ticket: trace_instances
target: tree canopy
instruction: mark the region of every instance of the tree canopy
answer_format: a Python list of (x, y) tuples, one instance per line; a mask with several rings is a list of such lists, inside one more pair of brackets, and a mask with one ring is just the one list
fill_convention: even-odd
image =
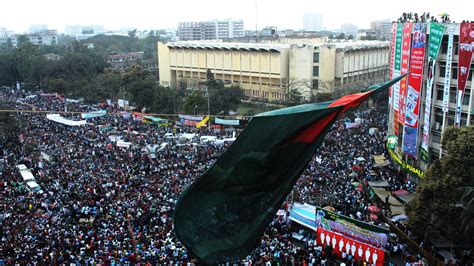
[[(472, 220), (467, 219), (467, 217), (472, 217), (474, 212), (473, 193), (468, 190), (474, 186), (474, 127), (470, 126), (461, 128), (450, 128), (446, 130), (443, 139), (442, 144), (447, 153), (440, 161), (435, 161), (429, 168), (424, 179), (420, 180), (415, 199), (408, 206), (407, 210), (412, 228), (421, 235), (431, 230), (439, 231), (452, 240), (457, 241), (473, 241), (474, 237)], [(468, 191), (463, 193), (459, 191)]]

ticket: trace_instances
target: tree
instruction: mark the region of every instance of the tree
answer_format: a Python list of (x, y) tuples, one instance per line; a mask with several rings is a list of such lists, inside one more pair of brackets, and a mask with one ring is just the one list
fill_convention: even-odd
[[(447, 237), (453, 240), (459, 240), (472, 241), (472, 223), (463, 222), (462, 218), (467, 217), (473, 206), (467, 204), (472, 202), (472, 198), (468, 200), (465, 197), (464, 201), (471, 209), (463, 214), (463, 209), (456, 207), (461, 200), (462, 193), (457, 192), (461, 188), (474, 186), (474, 149), (474, 126), (460, 128), (448, 128), (445, 132), (443, 139), (442, 146), (449, 153), (439, 161), (436, 161), (431, 165), (418, 186), (415, 199), (407, 205), (407, 213), (410, 219), (410, 225), (418, 235), (423, 236), (430, 230), (440, 231)], [(462, 228), (469, 231), (471, 235), (464, 235)], [(472, 194), (466, 194), (472, 196)]]
[(19, 78), (19, 77), (16, 66), (15, 58), (12, 52), (11, 52), (7, 50), (3, 51), (0, 51), (0, 85), (11, 85), (16, 82)]
[(288, 103), (291, 106), (298, 105), (302, 103), (303, 103), (303, 97), (300, 91), (296, 89), (290, 89), (287, 95)]
[(345, 34), (344, 33), (340, 33), (336, 38), (337, 39), (345, 39)]
[[(6, 112), (0, 112), (0, 146), (8, 146), (18, 142), (18, 137), (20, 129), (14, 116), (14, 113)], [(0, 99), (0, 109), (11, 109), (6, 102)]]
[(214, 77), (214, 75), (209, 68), (208, 70), (207, 68), (206, 75), (206, 85), (207, 89), (211, 91), (214, 90), (219, 89), (223, 87), (223, 83), (219, 84)]
[(207, 102), (201, 92), (197, 91), (193, 91), (192, 93), (187, 95), (186, 100), (185, 98), (184, 109), (185, 113), (194, 114), (196, 110), (196, 114), (200, 114), (205, 113), (205, 110), (207, 110)]
[(242, 99), (243, 99), (244, 95), (243, 91), (238, 87), (233, 87), (227, 88), (223, 88), (211, 91), (210, 98), (210, 113), (213, 114), (225, 113), (226, 114), (231, 110), (236, 110), (237, 106), (240, 104)]
[(105, 72), (98, 75), (97, 82), (98, 86), (97, 91), (99, 98), (104, 99), (108, 98), (114, 100), (114, 101), (118, 99), (120, 90), (122, 86), (122, 75), (119, 70), (107, 69)]

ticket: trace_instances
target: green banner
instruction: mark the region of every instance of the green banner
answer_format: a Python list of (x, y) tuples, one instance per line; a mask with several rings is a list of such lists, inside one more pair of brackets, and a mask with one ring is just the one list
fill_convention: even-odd
[(419, 178), (423, 178), (425, 173), (422, 170), (415, 167), (402, 160), (392, 149), (388, 148), (387, 150), (388, 150), (391, 157), (396, 163), (400, 165), (403, 170), (404, 171), (413, 175), (415, 175), (419, 177)]
[(429, 42), (429, 49), (428, 56), (431, 58), (436, 59), (438, 54), (439, 50), (443, 37), (445, 29), (445, 26), (441, 24), (432, 22), (430, 23)]
[(353, 219), (347, 216), (341, 215), (335, 212), (329, 211), (316, 206), (316, 214), (320, 211), (324, 212), (324, 219), (334, 221), (341, 220), (346, 221), (366, 230), (374, 232), (379, 233), (389, 234), (391, 230), (380, 227), (369, 224), (355, 219)]
[(402, 47), (403, 29), (403, 25), (402, 23), (398, 23), (397, 26), (396, 38), (395, 47), (395, 60), (394, 69), (396, 70), (400, 70), (401, 68), (401, 57)]

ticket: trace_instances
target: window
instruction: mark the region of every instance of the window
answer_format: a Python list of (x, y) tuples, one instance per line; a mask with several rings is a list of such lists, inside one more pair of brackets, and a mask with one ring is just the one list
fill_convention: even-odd
[(441, 101), (443, 100), (443, 90), (437, 90), (436, 100)]
[(451, 76), (452, 79), (457, 79), (457, 75), (458, 71), (457, 66), (455, 67), (453, 67), (451, 71), (452, 75)]
[(316, 79), (313, 80), (312, 88), (317, 90), (319, 87), (319, 81)]
[(446, 73), (446, 67), (444, 66), (440, 66), (440, 72), (439, 76), (444, 78)]
[(313, 63), (318, 63), (319, 61), (319, 52), (315, 52), (313, 56)]
[(319, 76), (319, 66), (313, 66), (313, 76), (317, 76), (315, 77)]

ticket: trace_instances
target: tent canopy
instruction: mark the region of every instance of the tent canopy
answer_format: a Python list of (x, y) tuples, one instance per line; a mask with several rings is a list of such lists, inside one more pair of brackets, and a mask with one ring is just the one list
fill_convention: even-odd
[(379, 181), (369, 181), (369, 186), (374, 187), (388, 187), (389, 184), (388, 183), (386, 180), (383, 180)]

